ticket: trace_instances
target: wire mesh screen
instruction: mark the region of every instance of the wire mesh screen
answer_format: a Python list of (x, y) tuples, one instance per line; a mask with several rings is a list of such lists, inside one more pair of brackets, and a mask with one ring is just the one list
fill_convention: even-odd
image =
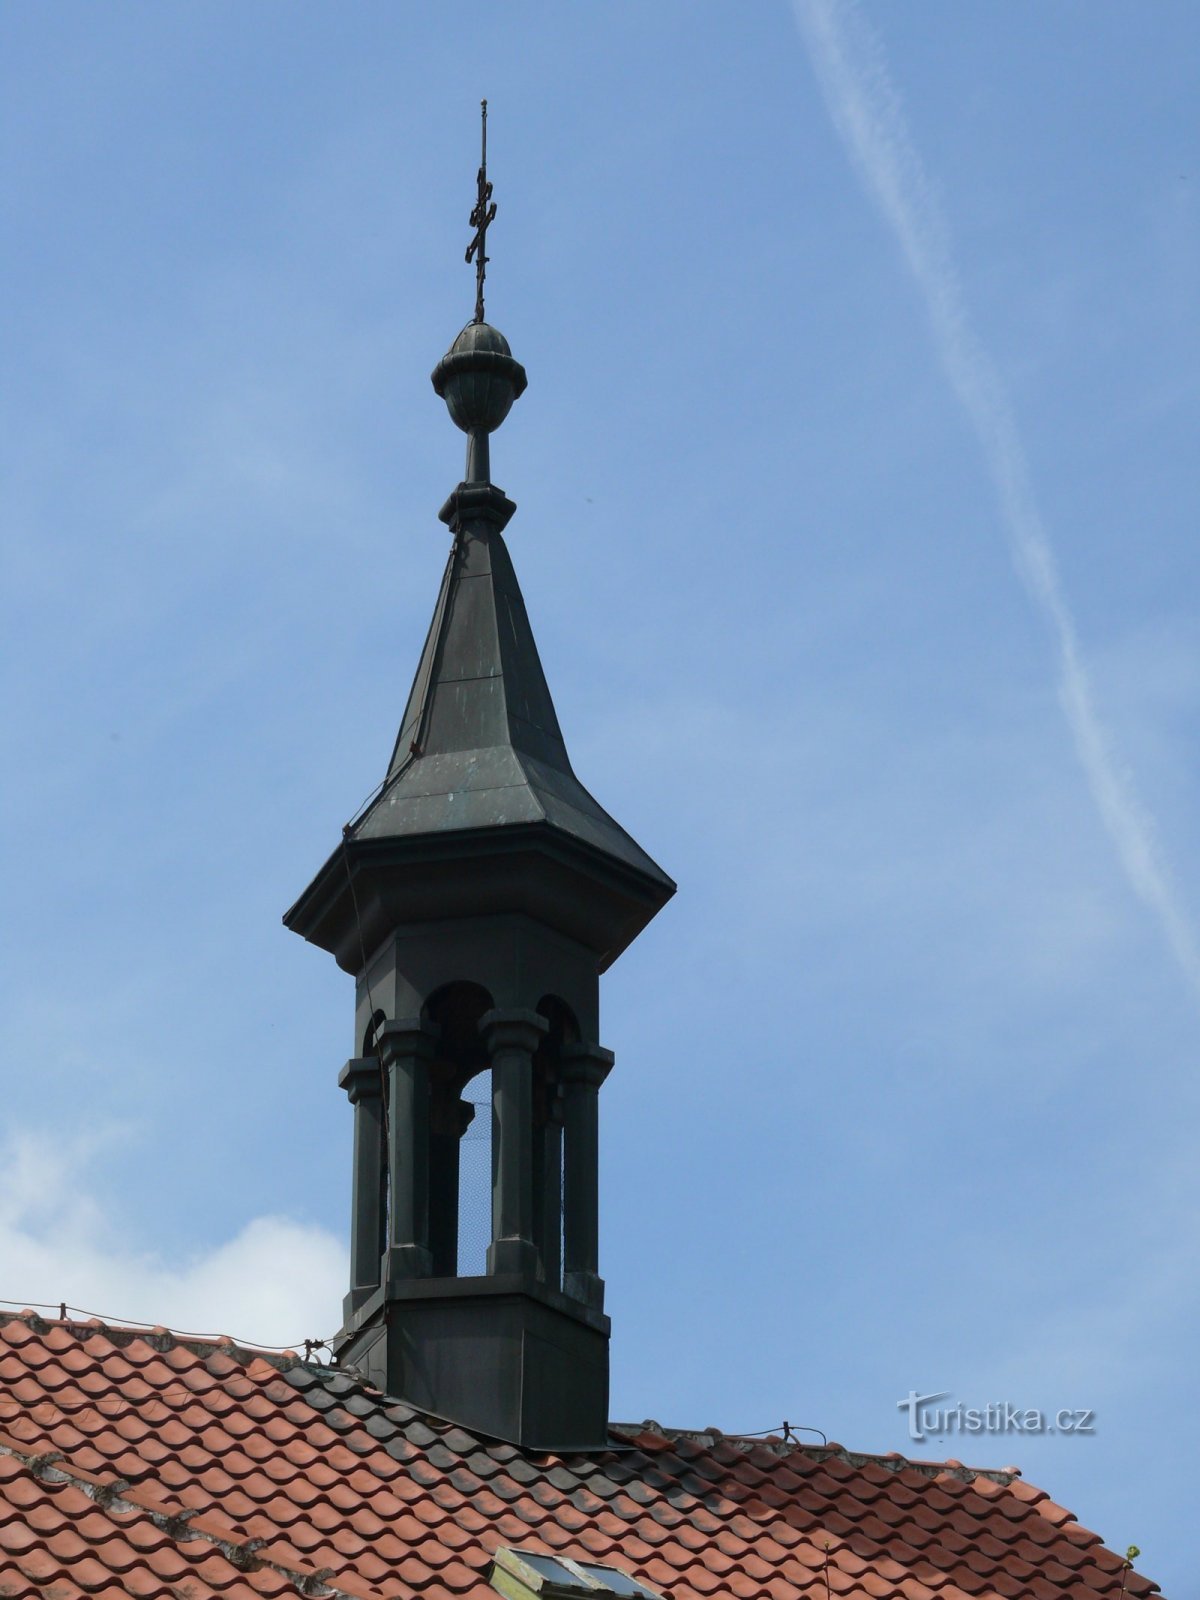
[(486, 1257), (491, 1238), (491, 1201), (492, 1197), (491, 1150), (492, 1113), (489, 1100), (474, 1099), (470, 1102), (475, 1108), (475, 1116), (460, 1140), (459, 1165), (459, 1215), (457, 1272), (459, 1276), (483, 1275), (487, 1272)]

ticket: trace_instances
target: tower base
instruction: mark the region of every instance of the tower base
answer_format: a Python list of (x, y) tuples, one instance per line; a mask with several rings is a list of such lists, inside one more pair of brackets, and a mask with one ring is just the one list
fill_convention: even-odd
[(365, 1301), (333, 1344), (338, 1364), (354, 1367), (385, 1394), (484, 1434), (535, 1450), (594, 1449), (607, 1444), (609, 1317), (523, 1275), (495, 1275), (471, 1278), (394, 1280)]

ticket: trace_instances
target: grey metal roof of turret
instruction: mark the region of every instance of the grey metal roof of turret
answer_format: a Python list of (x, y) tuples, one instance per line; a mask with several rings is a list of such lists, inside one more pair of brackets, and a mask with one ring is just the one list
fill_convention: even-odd
[(571, 766), (503, 532), (516, 507), (490, 479), (490, 439), (526, 386), (526, 375), (501, 332), (485, 321), (483, 297), (487, 232), (497, 210), (486, 174), (486, 143), (471, 220), (475, 233), (465, 257), (476, 266), (476, 312), (432, 373), (433, 386), (468, 441), (465, 474), (438, 514), (455, 536), (432, 620), (386, 775), (369, 801), (343, 829), (342, 841), (284, 916), (285, 926), (332, 953), (347, 972), (362, 973), (373, 950), (399, 926), (430, 919), (514, 912), (537, 919), (593, 952), (603, 972), (673, 894), (676, 885), (581, 785)]
[(516, 507), (490, 481), (488, 438), (525, 386), (525, 375), (503, 335), (486, 323), (470, 323), (434, 371), (434, 385), (469, 438), (467, 475), (440, 513), (454, 531), (454, 542), (387, 774), (380, 791), (349, 829), (349, 838), (365, 841), (543, 823), (674, 890), (673, 882), (585, 789), (573, 772), (513, 566), (501, 531)]
[(500, 531), (467, 528), (459, 532), (444, 575), (435, 611), (382, 791), (352, 829), (353, 838), (374, 839), (543, 821), (652, 877), (669, 882), (654, 862), (600, 806), (574, 775), (509, 554)]

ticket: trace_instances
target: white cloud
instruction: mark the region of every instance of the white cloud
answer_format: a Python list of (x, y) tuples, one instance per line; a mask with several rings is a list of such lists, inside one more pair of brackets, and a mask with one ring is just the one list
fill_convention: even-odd
[(170, 1261), (140, 1249), (122, 1217), (100, 1204), (92, 1191), (100, 1159), (129, 1142), (115, 1129), (88, 1138), (55, 1138), (24, 1131), (7, 1140), (0, 1163), (0, 1298), (22, 1304), (68, 1305), (115, 1321), (159, 1323), (184, 1332), (230, 1335), (251, 1344), (298, 1346), (304, 1339), (328, 1336), (339, 1319), (347, 1262), (342, 1244), (327, 1230), (280, 1216), (255, 1217), (233, 1239)]

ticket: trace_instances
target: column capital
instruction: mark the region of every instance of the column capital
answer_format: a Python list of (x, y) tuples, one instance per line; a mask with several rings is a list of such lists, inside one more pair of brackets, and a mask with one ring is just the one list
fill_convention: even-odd
[(389, 1019), (378, 1030), (376, 1041), (380, 1057), (386, 1067), (397, 1060), (412, 1058), (427, 1060), (433, 1055), (436, 1043), (440, 1036), (440, 1028), (419, 1018)]
[(572, 1084), (577, 1083), (598, 1089), (606, 1079), (615, 1061), (613, 1052), (595, 1043), (576, 1043), (564, 1046), (561, 1055), (560, 1075), (564, 1083)]
[(381, 1098), (382, 1090), (380, 1063), (378, 1056), (348, 1059), (339, 1072), (338, 1083), (345, 1090), (352, 1106), (360, 1102)]
[(479, 1030), (486, 1040), (490, 1052), (511, 1049), (525, 1051), (532, 1055), (549, 1028), (548, 1020), (536, 1011), (517, 1008), (489, 1010), (479, 1021)]

